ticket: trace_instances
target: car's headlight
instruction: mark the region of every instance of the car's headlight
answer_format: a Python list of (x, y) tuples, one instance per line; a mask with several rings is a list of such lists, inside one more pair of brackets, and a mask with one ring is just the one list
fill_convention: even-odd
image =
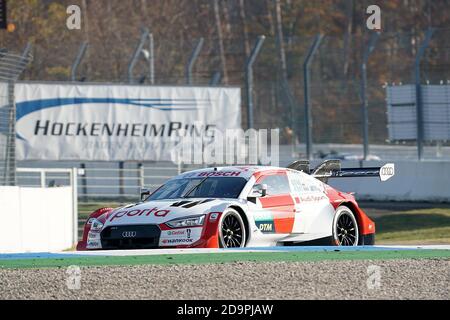
[(103, 227), (104, 226), (102, 222), (101, 223), (98, 219), (92, 218), (91, 218), (89, 222), (90, 222), (91, 226), (90, 230), (93, 231), (100, 231)]
[(205, 215), (200, 215), (202, 216), (191, 217), (172, 220), (166, 223), (166, 225), (172, 228), (190, 227), (203, 225), (205, 217)]

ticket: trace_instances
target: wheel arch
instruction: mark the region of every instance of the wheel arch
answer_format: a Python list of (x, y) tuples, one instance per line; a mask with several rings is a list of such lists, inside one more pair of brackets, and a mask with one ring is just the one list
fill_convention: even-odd
[[(90, 225), (88, 225), (88, 223), (89, 219), (94, 218), (99, 218), (105, 214), (110, 212), (115, 209), (113, 208), (108, 207), (104, 207), (98, 209), (94, 211), (89, 215), (84, 223), (82, 237), (77, 244), (76, 250), (79, 251), (86, 250), (87, 240), (88, 233), (90, 229)], [(103, 223), (106, 218), (106, 217), (103, 219), (99, 219), (104, 221), (102, 221)]]
[(236, 210), (242, 218), (244, 222), (246, 234), (245, 245), (248, 243), (250, 236), (250, 227), (249, 222), (244, 210), (239, 206), (235, 205), (230, 205), (228, 208)]
[[(341, 206), (345, 206), (350, 209), (355, 216), (356, 219), (358, 224), (358, 228), (359, 238), (358, 245), (360, 245), (364, 244), (364, 238), (367, 234), (367, 220), (369, 220), (373, 225), (373, 223), (359, 207), (358, 205), (350, 201), (342, 201), (336, 208), (336, 209)], [(372, 232), (375, 233), (375, 230)]]
[(344, 201), (340, 203), (339, 206), (336, 207), (336, 209), (341, 206), (345, 206), (347, 207), (354, 213), (358, 220), (358, 227), (360, 223), (359, 218), (359, 211), (354, 203), (348, 201)]
[(114, 210), (114, 208), (108, 207), (104, 207), (96, 210), (91, 213), (86, 221), (90, 219), (91, 218), (97, 218), (103, 215), (103, 214), (108, 213), (113, 210)]

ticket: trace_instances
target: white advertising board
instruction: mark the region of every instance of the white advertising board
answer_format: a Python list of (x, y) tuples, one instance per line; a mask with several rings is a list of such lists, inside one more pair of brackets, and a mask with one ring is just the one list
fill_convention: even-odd
[(130, 160), (147, 161), (174, 161), (174, 149), (182, 137), (191, 137), (195, 136), (214, 137), (216, 130), (237, 129), (241, 128), (241, 97), (240, 88), (201, 87), (102, 85), (48, 84), (18, 83), (15, 90), (17, 115), (16, 136), (18, 160), (59, 160), (126, 161)]

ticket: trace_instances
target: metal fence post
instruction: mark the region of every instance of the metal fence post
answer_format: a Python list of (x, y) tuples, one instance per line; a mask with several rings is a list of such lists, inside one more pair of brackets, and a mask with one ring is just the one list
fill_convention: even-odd
[(40, 186), (41, 188), (45, 188), (46, 186), (46, 174), (44, 170), (40, 171)]
[(198, 40), (194, 50), (193, 50), (186, 66), (186, 81), (188, 85), (192, 85), (192, 71), (195, 63), (199, 55), (204, 43), (204, 39), (203, 37)]
[(178, 175), (182, 173), (183, 171), (183, 165), (181, 155), (181, 150), (179, 149), (177, 149), (177, 173)]
[(78, 67), (80, 64), (84, 56), (88, 46), (88, 42), (84, 41), (81, 45), (79, 49), (79, 51), (74, 62), (73, 63), (71, 69), (71, 81), (76, 81), (76, 74)]
[(6, 149), (5, 153), (4, 176), (5, 185), (16, 185), (16, 159), (15, 155), (16, 145), (16, 121), (15, 92), (15, 84), (13, 80), (8, 80), (7, 85), (7, 104), (9, 105), (7, 125), (8, 129), (7, 130)]
[(263, 44), (265, 39), (264, 35), (258, 36), (258, 38), (253, 49), (252, 50), (249, 58), (246, 63), (246, 70), (245, 74), (246, 80), (247, 102), (247, 129), (254, 128), (253, 109), (253, 65), (256, 59), (257, 55), (258, 55)]
[(152, 86), (155, 82), (155, 78), (154, 57), (154, 38), (152, 33), (150, 33), (149, 36), (149, 64), (150, 80), (150, 84), (152, 84)]
[(32, 45), (31, 42), (27, 42), (27, 44), (23, 52), (22, 53), (22, 59), (27, 59), (31, 54), (32, 49)]
[(0, 85), (2, 89), (0, 93), (0, 152), (0, 185), (16, 185), (16, 160), (15, 153), (16, 147), (15, 143), (16, 139), (16, 111), (14, 95), (15, 82), (32, 59), (31, 53), (31, 43), (29, 42), (22, 54), (9, 53), (6, 49), (0, 49)]
[(310, 94), (309, 83), (310, 71), (309, 69), (311, 61), (321, 42), (324, 35), (318, 34), (315, 38), (308, 52), (303, 64), (304, 82), (304, 89), (305, 127), (305, 133), (306, 147), (307, 159), (311, 159), (312, 155), (312, 120), (310, 106)]
[(78, 241), (78, 186), (77, 182), (78, 174), (78, 169), (74, 167), (71, 171), (70, 175), (71, 181), (72, 191), (72, 195), (73, 201), (72, 199), (73, 217), (73, 244), (76, 245)]
[(121, 197), (123, 197), (125, 193), (124, 182), (124, 161), (119, 161), (119, 193)]
[(363, 146), (363, 159), (366, 161), (369, 153), (369, 133), (368, 108), (367, 90), (367, 65), (368, 59), (370, 55), (373, 51), (375, 47), (376, 42), (380, 34), (379, 32), (374, 32), (376, 33), (372, 33), (367, 46), (364, 52), (363, 56), (363, 60), (361, 66), (361, 76), (362, 80), (361, 82), (362, 114), (362, 124)]
[[(16, 174), (16, 157), (15, 153), (16, 151), (15, 147), (16, 123), (15, 89), (15, 82), (30, 60), (32, 47), (31, 42), (28, 42), (20, 57), (18, 56), (13, 59), (8, 59), (8, 56), (3, 55), (6, 64), (9, 65), (4, 69), (11, 69), (9, 70), (0, 70), (2, 74), (9, 74), (8, 85), (8, 104), (10, 105), (8, 127), (9, 135), (7, 135), (6, 150), (5, 177), (5, 181), (9, 181), (8, 185), (14, 185), (17, 183)], [(16, 59), (20, 61), (12, 61)], [(18, 68), (17, 70), (13, 70), (14, 68)], [(25, 64), (23, 67), (20, 65)]]
[(140, 188), (144, 188), (145, 186), (145, 180), (144, 171), (144, 167), (142, 163), (138, 163), (138, 168), (139, 180)]
[(209, 83), (210, 86), (216, 86), (220, 83), (221, 79), (221, 72), (219, 71), (215, 71)]
[(82, 172), (81, 184), (82, 186), (83, 199), (86, 203), (87, 202), (88, 196), (87, 180), (86, 165), (85, 163), (81, 163), (80, 166), (81, 170), (79, 171)]
[(134, 81), (133, 73), (134, 69), (134, 68), (141, 53), (145, 43), (149, 35), (149, 30), (146, 28), (144, 28), (141, 35), (140, 40), (129, 63), (128, 68), (128, 81), (131, 85)]
[(416, 99), (416, 109), (417, 131), (417, 149), (419, 162), (423, 159), (423, 146), (424, 134), (423, 111), (423, 106), (421, 85), (420, 70), (420, 63), (425, 51), (428, 46), (434, 32), (434, 28), (429, 28), (426, 33), (424, 40), (419, 48), (415, 58), (415, 77)]

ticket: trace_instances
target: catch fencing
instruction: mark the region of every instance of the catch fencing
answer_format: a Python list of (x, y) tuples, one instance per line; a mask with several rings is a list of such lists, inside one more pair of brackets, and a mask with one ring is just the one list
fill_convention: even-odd
[(15, 82), (26, 67), (32, 57), (27, 49), (22, 55), (7, 52), (5, 49), (0, 49), (0, 186), (11, 186), (16, 184), (16, 172), (15, 141), (16, 137), (15, 130), (15, 124), (16, 114), (14, 98), (14, 92)]
[[(312, 154), (318, 151), (318, 144), (330, 143), (341, 144), (360, 144), (360, 152), (373, 153), (369, 147), (367, 151), (363, 148), (363, 143), (388, 145), (398, 143), (389, 139), (386, 111), (386, 87), (393, 84), (397, 85), (422, 83), (435, 85), (449, 81), (448, 73), (450, 62), (450, 28), (416, 29), (406, 32), (368, 32), (361, 34), (326, 34), (321, 37), (314, 54), (309, 61), (309, 82), (305, 83), (305, 62), (320, 35), (296, 36), (284, 36), (284, 59), (280, 59), (279, 39), (274, 35), (247, 34), (245, 38), (238, 34), (223, 38), (224, 57), (219, 54), (217, 37), (204, 35), (185, 41), (175, 41), (169, 38), (153, 38), (148, 30), (129, 38), (121, 46), (111, 47), (92, 41), (87, 48), (85, 42), (70, 44), (72, 51), (79, 54), (63, 56), (58, 62), (45, 60), (48, 54), (45, 46), (36, 45), (36, 60), (49, 63), (51, 68), (41, 68), (42, 63), (36, 63), (29, 69), (35, 79), (62, 80), (47, 73), (50, 69), (65, 68), (74, 71), (67, 79), (86, 82), (104, 81), (114, 83), (133, 83), (153, 85), (230, 85), (242, 88), (242, 123), (245, 128), (252, 123), (256, 129), (280, 128), (281, 144), (292, 144), (298, 153), (305, 157), (302, 145), (306, 141), (307, 121), (311, 126)], [(128, 67), (126, 62), (112, 69), (112, 56), (132, 57)], [(439, 144), (448, 145), (448, 141), (424, 141), (424, 147)], [(306, 119), (305, 103), (307, 99), (310, 106), (310, 119)], [(399, 141), (409, 146), (416, 146), (416, 141)], [(424, 154), (424, 159), (433, 159), (433, 155)], [(226, 62), (226, 71), (221, 63), (223, 57)], [(309, 87), (309, 98), (304, 97)], [(420, 72), (416, 73), (417, 65)]]
[[(90, 202), (105, 203), (135, 201), (139, 200), (139, 194), (140, 188), (144, 187), (154, 190), (166, 181), (182, 172), (201, 167), (200, 166), (190, 165), (178, 165), (168, 162), (149, 163), (123, 162), (89, 162), (83, 163), (61, 162), (46, 163), (44, 162), (30, 162), (25, 164), (28, 168), (17, 168), (17, 177), (18, 185), (25, 187), (54, 187), (74, 185), (78, 189), (78, 200), (85, 203)], [(73, 170), (74, 174), (75, 180), (71, 182), (71, 176), (67, 175), (66, 170)], [(48, 169), (40, 169), (39, 164), (41, 168), (46, 164)], [(48, 168), (53, 164), (55, 168)], [(30, 166), (36, 166), (34, 169)]]

